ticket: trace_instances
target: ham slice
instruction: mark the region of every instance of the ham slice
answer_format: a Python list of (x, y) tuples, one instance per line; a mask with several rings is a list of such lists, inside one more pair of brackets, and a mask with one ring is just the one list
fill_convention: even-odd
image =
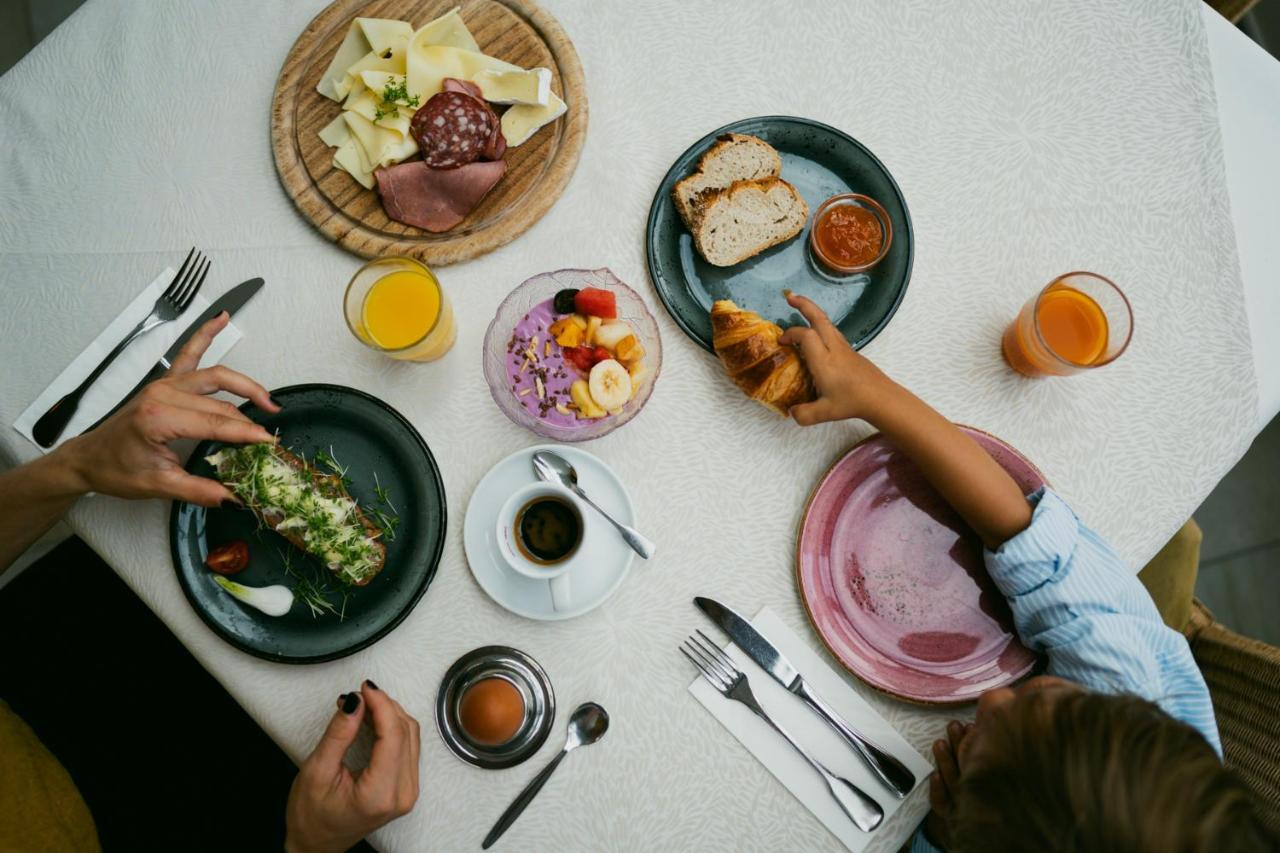
[(481, 102), (487, 108), (492, 119), (493, 130), (480, 156), (486, 160), (501, 160), (507, 148), (507, 143), (501, 131), (501, 123), (497, 114), (484, 98), (481, 88), (475, 83), (455, 78), (445, 78), (442, 82), (442, 90), (448, 92), (456, 92), (469, 95)]
[(386, 214), (394, 220), (435, 233), (448, 231), (462, 222), (506, 172), (506, 163), (501, 160), (472, 163), (452, 169), (434, 169), (419, 160), (377, 170), (375, 174)]
[(457, 92), (469, 95), (479, 100), (484, 100), (481, 88), (477, 84), (456, 78), (445, 78), (442, 82), (442, 91)]

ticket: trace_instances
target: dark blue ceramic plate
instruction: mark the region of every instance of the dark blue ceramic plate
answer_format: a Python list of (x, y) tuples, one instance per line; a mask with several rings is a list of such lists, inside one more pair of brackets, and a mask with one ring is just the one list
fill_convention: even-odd
[[(713, 349), (709, 312), (713, 300), (728, 299), (784, 327), (803, 321), (785, 301), (784, 288), (808, 297), (824, 308), (855, 349), (864, 346), (887, 324), (905, 295), (913, 260), (913, 231), (906, 203), (892, 175), (868, 149), (844, 132), (813, 120), (784, 116), (769, 116), (740, 120), (711, 132), (685, 151), (666, 174), (655, 195), (649, 215), (646, 240), (649, 272), (657, 292), (675, 321), (703, 348)], [(783, 177), (799, 191), (810, 207), (810, 221), (797, 237), (730, 268), (711, 266), (699, 256), (671, 198), (674, 184), (695, 170), (698, 160), (720, 134), (731, 131), (759, 137), (780, 151)], [(878, 200), (889, 214), (893, 228), (892, 246), (884, 259), (868, 273), (832, 279), (813, 264), (808, 245), (812, 214), (829, 196), (848, 192), (863, 193)]]
[[(181, 501), (173, 504), (170, 525), (171, 549), (180, 584), (195, 611), (216, 633), (241, 650), (265, 659), (288, 663), (312, 663), (343, 657), (369, 645), (389, 632), (408, 615), (431, 583), (442, 551), (446, 526), (446, 502), (442, 479), (432, 454), (417, 431), (400, 414), (381, 401), (355, 389), (331, 385), (297, 385), (271, 392), (284, 408), (277, 414), (268, 414), (247, 403), (241, 408), (250, 418), (279, 433), (283, 445), (313, 460), (319, 450), (329, 453), (347, 469), (351, 493), (363, 507), (381, 507), (375, 487), (380, 482), (401, 520), (387, 543), (386, 567), (366, 586), (345, 589), (330, 578), (328, 570), (270, 530), (260, 529), (253, 515), (244, 509), (204, 509)], [(232, 579), (249, 586), (285, 585), (295, 590), (293, 608), (282, 617), (271, 617), (242, 603), (218, 586), (203, 563), (210, 549), (236, 538), (248, 543), (251, 563)], [(299, 579), (285, 571), (285, 553), (293, 571), (313, 580), (327, 580), (334, 608), (343, 608), (343, 591), (347, 592), (343, 617), (326, 612), (316, 616), (297, 596)], [(214, 473), (204, 458), (218, 448), (215, 443), (203, 442), (194, 450), (186, 469), (201, 477)]]

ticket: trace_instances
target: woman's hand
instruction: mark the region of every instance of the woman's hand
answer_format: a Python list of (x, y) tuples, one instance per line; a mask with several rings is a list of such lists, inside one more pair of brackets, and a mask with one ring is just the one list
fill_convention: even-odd
[[(314, 751), (302, 764), (289, 795), (286, 814), (286, 850), (290, 853), (323, 853), (345, 851), (374, 830), (412, 810), (419, 794), (419, 723), (398, 704), (368, 680), (359, 692), (339, 696), (337, 711)], [(354, 774), (343, 765), (343, 758), (367, 716), (376, 735), (368, 768)]]
[(229, 316), (225, 312), (204, 324), (185, 346), (164, 377), (148, 385), (101, 426), (62, 445), (57, 451), (79, 479), (82, 490), (128, 498), (172, 498), (210, 507), (235, 498), (230, 491), (217, 482), (188, 474), (168, 444), (176, 439), (210, 439), (234, 443), (272, 442), (276, 439), (262, 427), (252, 422), (231, 403), (206, 396), (224, 390), (249, 399), (268, 413), (280, 410), (264, 387), (253, 380), (222, 365), (197, 370), (198, 363), (216, 335), (229, 323)]
[(799, 425), (808, 425), (851, 418), (871, 419), (886, 394), (897, 386), (870, 361), (853, 349), (843, 335), (816, 304), (803, 296), (788, 293), (787, 302), (799, 311), (809, 323), (808, 327), (794, 326), (786, 330), (779, 340), (780, 344), (797, 346), (818, 392), (818, 400), (793, 406), (789, 413)]
[(954, 795), (960, 776), (959, 760), (960, 744), (972, 728), (972, 724), (964, 724), (958, 721), (951, 721), (947, 727), (947, 737), (934, 742), (932, 750), (937, 769), (931, 776), (929, 782), (929, 795), (931, 810), (925, 821), (925, 833), (932, 844), (944, 850), (950, 846), (950, 821), (953, 809)]

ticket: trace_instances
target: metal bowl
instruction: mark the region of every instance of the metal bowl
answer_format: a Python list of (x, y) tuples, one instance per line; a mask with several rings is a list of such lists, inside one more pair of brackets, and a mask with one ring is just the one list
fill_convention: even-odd
[[(446, 746), (463, 761), (487, 769), (502, 769), (520, 764), (534, 754), (545, 741), (554, 723), (555, 711), (554, 693), (549, 679), (540, 665), (525, 653), (506, 646), (486, 646), (471, 651), (459, 658), (445, 674), (437, 694), (436, 711), (437, 728)], [(480, 744), (470, 739), (459, 720), (458, 711), (461, 698), (474, 683), (489, 677), (503, 678), (521, 693), (526, 715), (515, 735), (507, 742), (494, 746)]]

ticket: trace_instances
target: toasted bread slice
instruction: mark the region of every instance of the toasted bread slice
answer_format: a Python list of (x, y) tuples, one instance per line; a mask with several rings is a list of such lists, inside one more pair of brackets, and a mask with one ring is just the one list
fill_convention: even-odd
[(367, 585), (385, 566), (386, 547), (382, 540), (383, 532), (359, 507), (338, 475), (321, 471), (295, 454), (277, 445), (255, 444), (237, 447), (226, 447), (205, 459), (214, 467), (217, 477), (267, 526), (299, 549), (316, 557), (330, 569), (342, 583), (357, 586)]
[(696, 249), (710, 263), (717, 266), (731, 266), (795, 236), (803, 229), (809, 214), (808, 205), (791, 184), (779, 178), (737, 181), (726, 189), (711, 192), (702, 196), (698, 213), (691, 229)]
[(756, 180), (779, 176), (781, 169), (780, 156), (774, 148), (758, 138), (750, 135), (728, 133), (720, 136), (700, 159), (697, 171), (677, 183), (673, 191), (676, 207), (687, 227), (692, 229), (701, 197), (707, 193), (728, 188), (733, 182), (740, 180)]

